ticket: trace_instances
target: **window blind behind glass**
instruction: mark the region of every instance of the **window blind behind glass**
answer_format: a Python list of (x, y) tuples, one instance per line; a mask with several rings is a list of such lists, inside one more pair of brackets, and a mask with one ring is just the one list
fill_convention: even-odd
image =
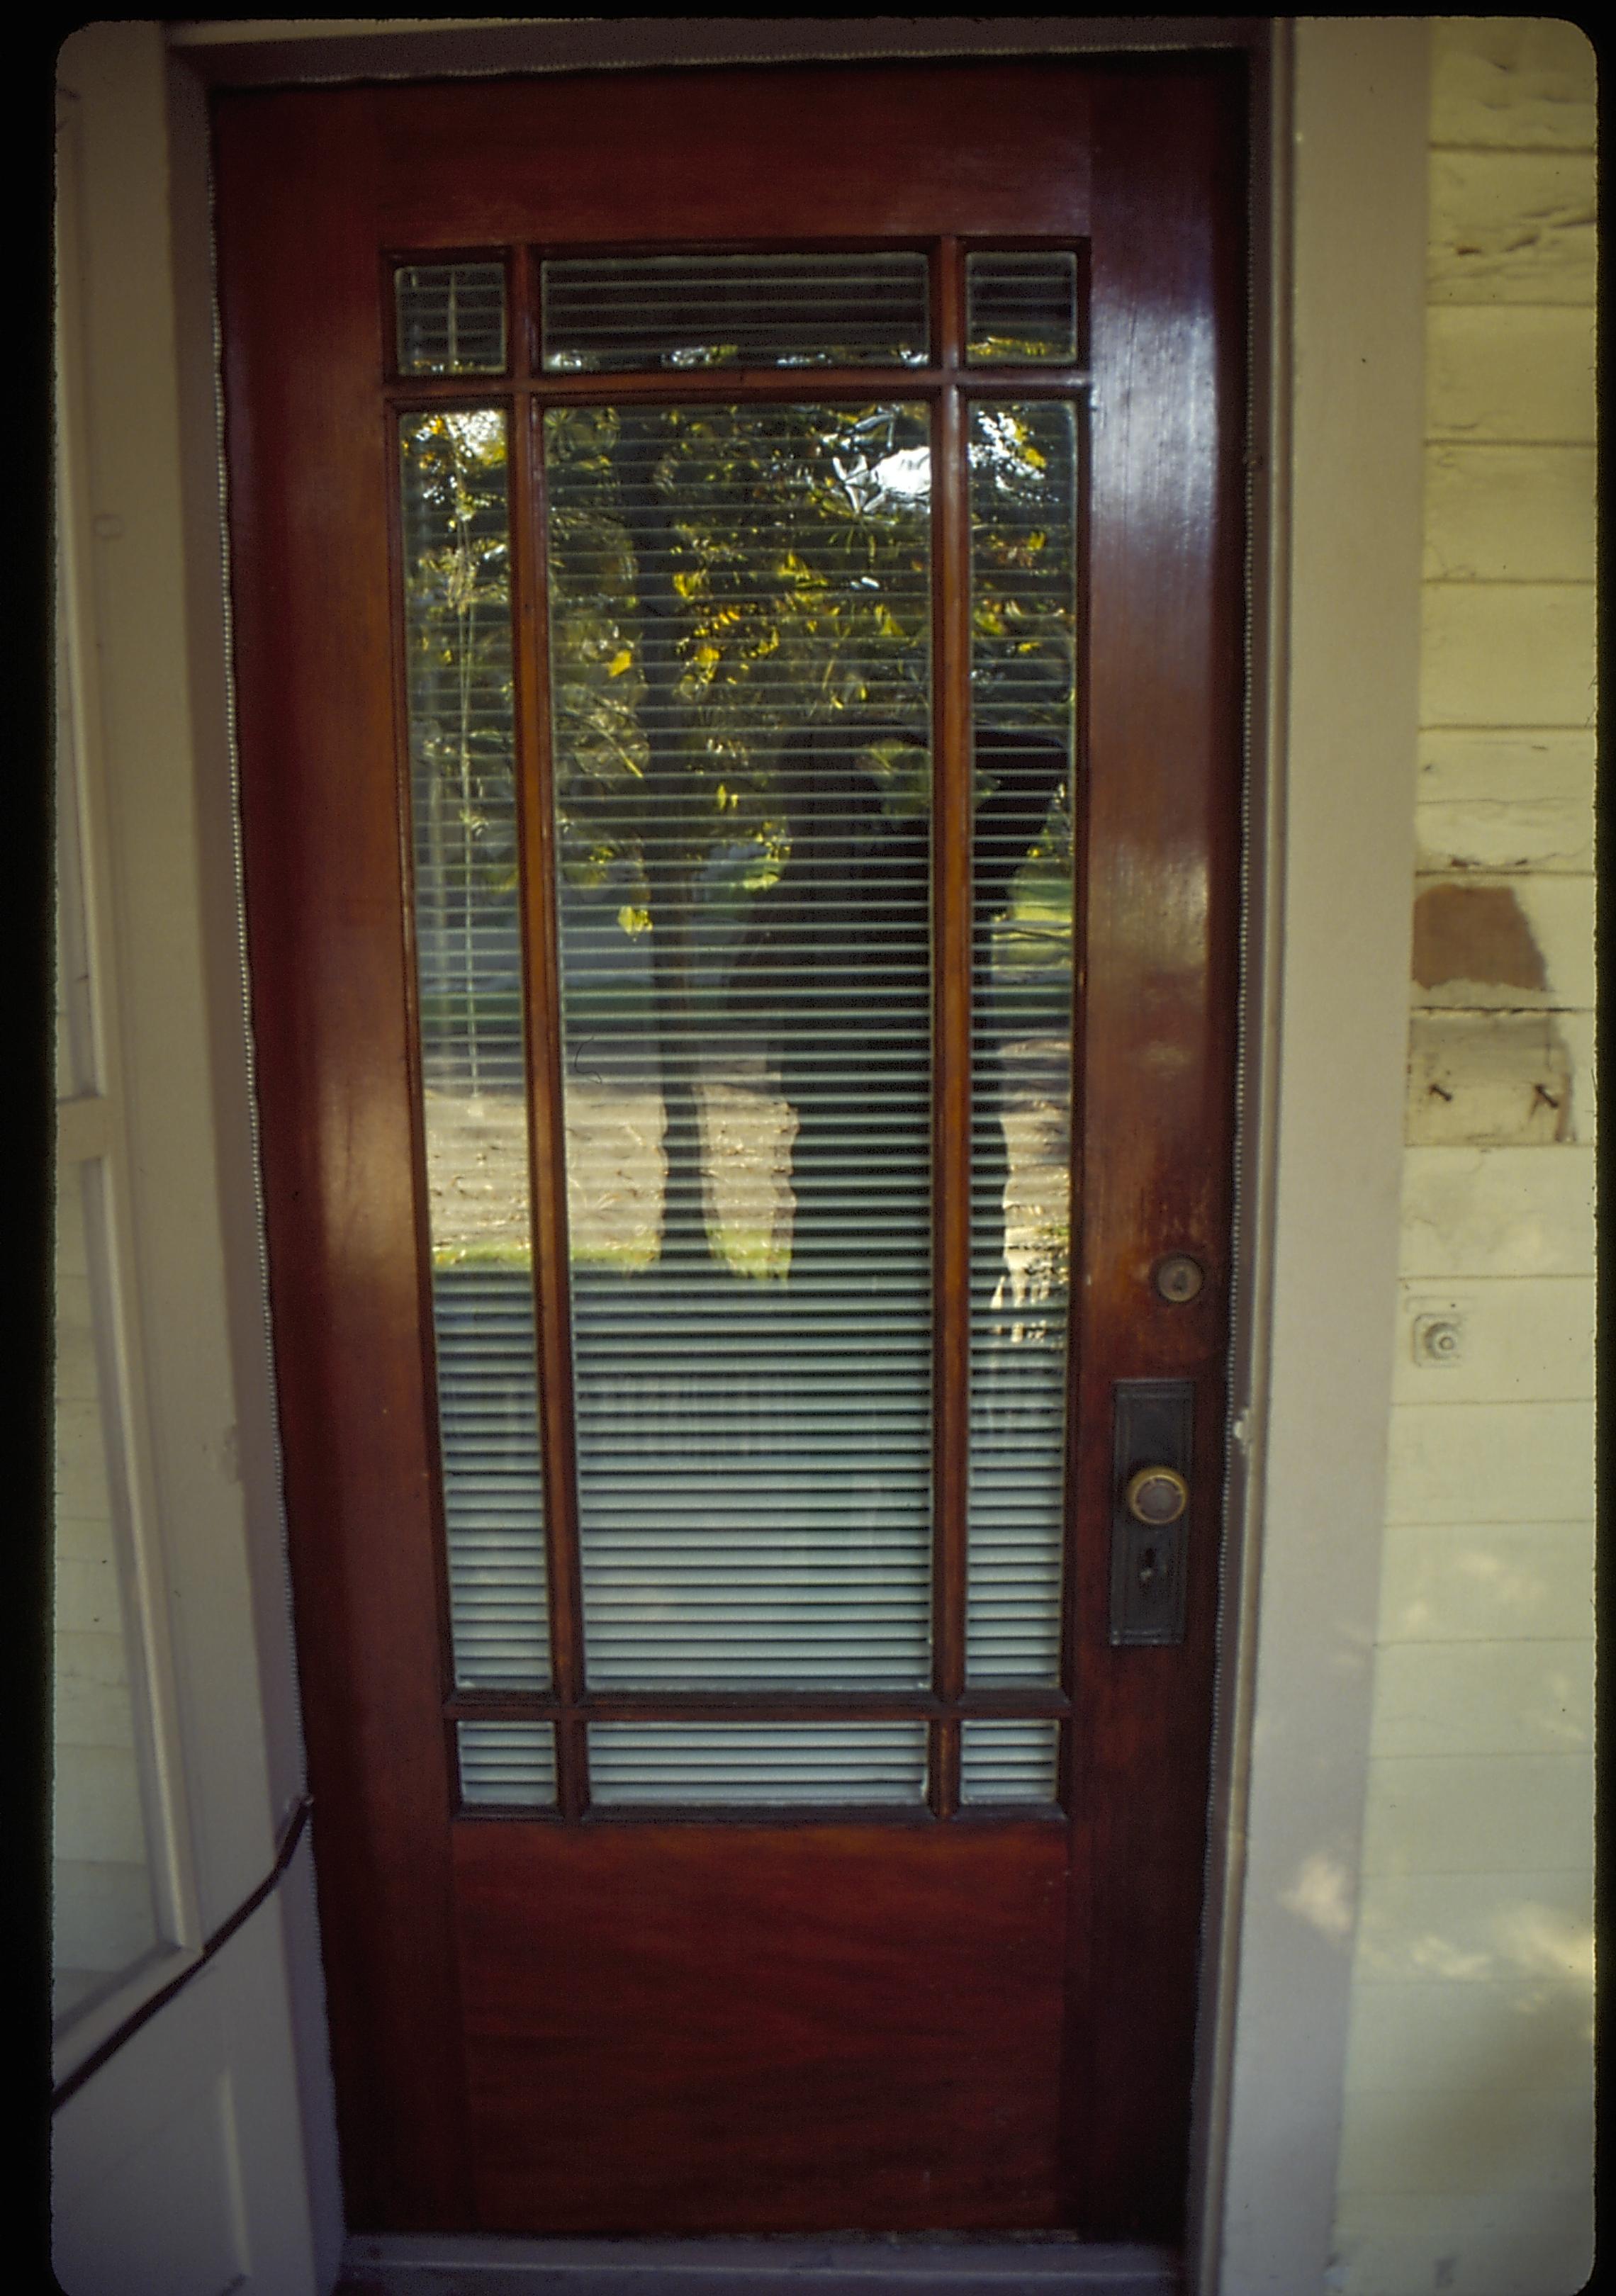
[[(923, 408), (875, 405), (554, 408), (546, 417), (564, 1064), (578, 1488), (587, 1677), (595, 1686), (925, 1685), (929, 1678), (931, 1316), (930, 1228), (930, 463)], [(833, 1735), (826, 1737), (823, 1799), (838, 1799)]]
[(929, 346), (927, 258), (919, 252), (887, 252), (747, 255), (714, 253), (623, 258), (569, 258), (547, 260), (540, 266), (544, 366), (550, 371), (599, 371), (742, 365), (754, 367), (924, 364)]
[(1078, 465), (1075, 408), (1068, 402), (975, 403), (970, 420), (974, 925), (970, 1466), (968, 1486), (967, 1680), (1053, 1685), (1058, 1679), (1064, 1512), (1064, 1427), (1071, 1224), (1070, 1184), (1073, 850), (1072, 833)]
[(545, 1687), (549, 1672), (534, 1323), (521, 931), (518, 902), (505, 416), (492, 410), (406, 414), (400, 432), (414, 864), (414, 907), (442, 1476), (455, 1680), (462, 1686)]

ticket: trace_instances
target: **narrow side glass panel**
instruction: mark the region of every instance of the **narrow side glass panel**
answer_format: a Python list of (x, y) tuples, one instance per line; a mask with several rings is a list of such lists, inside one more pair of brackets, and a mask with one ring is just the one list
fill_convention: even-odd
[(1065, 1395), (1071, 1224), (1070, 1168), (1077, 464), (1076, 409), (1067, 402), (976, 405), (971, 415), (974, 942), (971, 1383), (967, 1669), (971, 1681), (1054, 1684), (1058, 1675), (1063, 1534)]
[(762, 1807), (923, 1805), (926, 1791), (927, 1731), (923, 1721), (895, 1720), (849, 1722), (599, 1723), (589, 1730), (591, 1796), (599, 1806), (692, 1804)]
[(53, 1831), (53, 1975), (54, 2022), (60, 2027), (110, 1990), (158, 1946), (159, 1930), (152, 1890), (115, 1505), (97, 1342), (96, 1270), (85, 1193), (100, 1186), (101, 1167), (64, 1162), (58, 1167), (56, 1207), (54, 1414), (55, 1422)]
[(1012, 365), (1070, 364), (1079, 353), (1079, 277), (1076, 254), (1069, 250), (971, 253), (966, 258), (967, 356), (969, 363)]
[(961, 1733), (962, 1800), (967, 1806), (1002, 1804), (1052, 1804), (1056, 1799), (1056, 1760), (1059, 1723), (1049, 1719), (965, 1719)]
[(551, 259), (540, 266), (544, 365), (548, 372), (690, 369), (729, 365), (761, 367), (926, 364), (929, 345), (927, 258), (920, 252), (692, 255)]
[(503, 262), (401, 266), (395, 274), (398, 364), (401, 373), (502, 373), (506, 365), (505, 271)]
[(923, 408), (815, 406), (556, 408), (546, 415), (556, 810), (578, 1488), (587, 1670), (595, 1685), (923, 1685), (929, 1680), (931, 1324), (930, 1215), (930, 462)]
[(505, 416), (496, 411), (406, 414), (400, 429), (414, 856), (414, 906), (440, 1441), (455, 1677), (461, 1686), (545, 1686), (549, 1670), (537, 1381), (515, 797)]
[(550, 1723), (461, 1722), (456, 1728), (462, 1802), (465, 1805), (554, 1808), (556, 1801), (556, 1771), (554, 1727)]

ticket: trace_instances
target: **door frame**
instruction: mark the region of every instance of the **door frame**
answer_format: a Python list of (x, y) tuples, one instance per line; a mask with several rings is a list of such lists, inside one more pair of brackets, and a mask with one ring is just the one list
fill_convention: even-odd
[[(1420, 20), (1105, 26), (1064, 20), (887, 32), (879, 21), (835, 27), (839, 52), (1069, 49), (1240, 44), (1254, 55), (1253, 148), (1271, 154), (1253, 235), (1260, 469), (1256, 475), (1248, 1069), (1235, 1394), (1244, 1431), (1231, 1478), (1224, 1665), (1196, 2124), (1194, 2283), (1205, 2290), (1319, 2286), (1331, 2230), (1365, 1763), (1390, 1365), (1417, 685), (1421, 289), (1423, 265), (1426, 29)], [(238, 1029), (228, 1010), (234, 970), (226, 704), (218, 668), (217, 479), (200, 467), (154, 481), (141, 439), (108, 427), (97, 453), (97, 496), (150, 501), (153, 484), (171, 486), (162, 566), (188, 603), (152, 671), (189, 692), (188, 766), (208, 808), (179, 879), (191, 899), (201, 959), (182, 988), (212, 1046), (185, 1083), (200, 1111), (229, 1110), (211, 1164), (234, 1239), (217, 1285), (236, 1307), (262, 1292), (248, 1248), (255, 1195)], [(449, 20), (439, 32), (370, 32), (339, 49), (325, 26), (282, 23), (260, 44), (226, 22), (172, 32), (166, 109), (151, 83), (103, 89), (88, 135), (166, 163), (170, 141), (193, 147), (206, 83), (487, 69), (488, 33)], [(142, 297), (125, 271), (101, 321), (89, 392), (110, 413), (133, 366), (191, 419), (211, 393), (204, 187), (192, 168), (168, 180), (168, 225), (137, 252), (161, 292)], [(656, 59), (669, 20), (504, 29), (500, 69)], [(319, 2062), (320, 1972), (308, 1944), (293, 1956), (297, 2021), (305, 2026), (303, 2118), (313, 2181), (328, 2183), (333, 2142)], [(824, 53), (824, 27), (678, 19), (683, 62)], [(277, 1632), (282, 1573), (272, 1489), (259, 1492), (247, 1535), (254, 1587), (240, 1590), (265, 1643)], [(133, 615), (153, 564), (130, 548), (108, 563), (99, 617)], [(103, 693), (110, 755), (141, 723), (142, 694)], [(290, 1675), (266, 1668), (265, 1718), (277, 1734), (297, 1731)], [(235, 1377), (242, 1408), (261, 1415), (270, 1373), (242, 1358)], [(191, 1719), (186, 1756), (202, 1775), (210, 1762), (207, 1717)], [(152, 998), (148, 1021), (172, 1021), (174, 976)], [(161, 26), (94, 28), (142, 39), (161, 57)], [(1316, 1398), (1332, 1395), (1332, 1441), (1321, 1445)], [(1320, 1673), (1325, 1624), (1345, 1663)], [(99, 223), (117, 236), (111, 176)], [(1344, 998), (1340, 948), (1359, 955)]]

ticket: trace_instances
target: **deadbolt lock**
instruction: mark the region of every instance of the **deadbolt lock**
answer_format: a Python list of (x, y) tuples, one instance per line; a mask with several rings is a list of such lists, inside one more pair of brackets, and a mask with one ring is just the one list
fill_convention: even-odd
[(1197, 1297), (1204, 1285), (1204, 1272), (1200, 1262), (1188, 1253), (1174, 1252), (1159, 1260), (1153, 1272), (1154, 1287), (1161, 1298), (1173, 1304), (1185, 1304)]
[(1136, 1471), (1128, 1480), (1124, 1496), (1125, 1506), (1136, 1522), (1152, 1527), (1164, 1527), (1177, 1521), (1185, 1513), (1190, 1495), (1186, 1479), (1172, 1467), (1151, 1464)]

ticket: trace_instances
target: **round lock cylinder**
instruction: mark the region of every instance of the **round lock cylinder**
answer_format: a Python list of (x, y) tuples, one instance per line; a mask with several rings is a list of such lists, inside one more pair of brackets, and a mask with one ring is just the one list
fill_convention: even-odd
[(1178, 1252), (1169, 1255), (1158, 1262), (1153, 1273), (1154, 1287), (1160, 1297), (1172, 1304), (1185, 1304), (1197, 1297), (1203, 1287), (1204, 1271), (1200, 1262), (1188, 1253)]

